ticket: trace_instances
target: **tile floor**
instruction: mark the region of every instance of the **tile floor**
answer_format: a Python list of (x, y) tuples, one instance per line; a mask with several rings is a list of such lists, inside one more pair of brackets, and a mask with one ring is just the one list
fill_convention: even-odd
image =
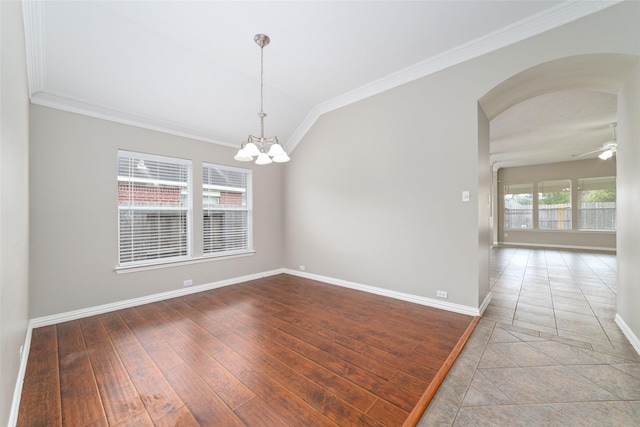
[(516, 248), (493, 248), (491, 256), (491, 286), (492, 300), (479, 324), (418, 424), (424, 426), (640, 426), (640, 357), (614, 322), (616, 310), (616, 257), (612, 254), (572, 251)]

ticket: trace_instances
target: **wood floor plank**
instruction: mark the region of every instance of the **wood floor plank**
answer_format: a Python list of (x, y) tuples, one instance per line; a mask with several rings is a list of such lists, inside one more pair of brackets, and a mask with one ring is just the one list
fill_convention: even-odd
[[(364, 321), (372, 325), (384, 328), (385, 324), (391, 327), (390, 333), (397, 333), (403, 337), (421, 341), (424, 337), (425, 331), (429, 332), (429, 338), (435, 340), (446, 339), (452, 333), (462, 333), (467, 324), (471, 321), (471, 316), (458, 315), (454, 316), (442, 316), (439, 310), (428, 307), (417, 311), (414, 304), (362, 292), (342, 293), (335, 286), (314, 282), (315, 287), (322, 289), (321, 299), (318, 294), (310, 295), (299, 280), (293, 281), (285, 276), (283, 280), (286, 286), (281, 286), (280, 291), (289, 294), (299, 294), (307, 305), (323, 309), (324, 300), (331, 300), (331, 304), (324, 309), (333, 314), (340, 315), (356, 321)], [(380, 312), (386, 315), (371, 319), (371, 312)], [(456, 319), (455, 323), (449, 320), (443, 321), (443, 317), (451, 320)], [(280, 280), (273, 276), (271, 280)]]
[(57, 324), (57, 332), (59, 359), (61, 406), (63, 425), (79, 425), (86, 426), (100, 421), (105, 418), (105, 413), (91, 365), (80, 326), (78, 320)]
[(348, 348), (311, 332), (303, 329), (295, 325), (289, 324), (279, 319), (282, 324), (279, 328), (288, 333), (313, 345), (323, 351), (334, 355), (354, 365), (364, 369), (384, 379), (389, 380), (397, 371), (396, 369), (377, 362), (366, 355)]
[[(225, 329), (216, 333), (215, 337), (246, 359), (251, 362), (255, 369), (259, 369), (261, 373), (274, 379), (282, 384), (317, 410), (338, 424), (343, 425), (352, 421), (361, 426), (370, 426), (379, 425), (376, 421), (326, 389), (318, 385), (276, 358), (270, 355), (263, 346), (270, 344), (260, 340), (258, 336), (254, 335), (247, 329), (239, 328), (238, 324), (229, 324), (229, 319), (214, 312), (208, 315)], [(351, 387), (350, 391), (355, 394), (356, 388)], [(273, 344), (274, 348), (278, 346), (277, 342)]]
[[(273, 313), (279, 318), (286, 322), (297, 326), (321, 336), (367, 356), (380, 363), (400, 369), (409, 374), (422, 378), (432, 378), (436, 374), (440, 361), (424, 354), (416, 355), (409, 349), (399, 355), (380, 348), (370, 342), (369, 337), (356, 327), (344, 326), (334, 319), (327, 320), (325, 316), (312, 311), (304, 311), (291, 308), (287, 308)], [(411, 360), (407, 360), (403, 356), (409, 354), (413, 356)], [(392, 346), (395, 340), (391, 339), (387, 346)]]
[(167, 302), (181, 312), (187, 314), (198, 326), (190, 322), (182, 322), (178, 325), (187, 336), (197, 341), (199, 346), (201, 347), (238, 378), (260, 398), (266, 401), (284, 418), (293, 425), (316, 426), (328, 426), (337, 425), (270, 376), (262, 373), (259, 367), (247, 360), (212, 334), (220, 335), (225, 333), (224, 329), (220, 327), (216, 328), (215, 322), (209, 319), (200, 312), (181, 300), (174, 299)]
[[(274, 323), (278, 319), (271, 317), (264, 317), (261, 319), (257, 319), (246, 312), (241, 308), (233, 308), (218, 315), (220, 316), (233, 319), (246, 325), (256, 325), (260, 328), (261, 336), (262, 336), (280, 344), (304, 356), (314, 353), (318, 348), (278, 328), (280, 322)], [(210, 305), (218, 300), (213, 294), (204, 294), (193, 303), (197, 303), (197, 307), (202, 308)]]
[[(255, 394), (230, 372), (207, 353), (193, 340), (186, 337), (175, 328), (168, 331), (166, 338), (174, 349), (188, 365), (196, 369), (199, 375), (216, 393), (229, 408), (234, 409), (242, 405), (247, 401), (254, 398)], [(145, 309), (142, 313), (148, 321), (152, 322), (160, 315), (175, 323), (185, 320), (180, 314), (167, 304), (159, 303)]]
[(158, 419), (153, 422), (156, 427), (199, 427), (199, 423), (185, 405), (173, 409)]
[[(258, 292), (249, 292), (242, 288), (234, 289), (235, 293), (244, 293), (245, 302), (250, 298), (261, 300), (260, 309), (266, 309), (271, 306), (269, 310), (272, 315), (276, 316), (287, 323), (307, 330), (322, 337), (340, 344), (359, 353), (364, 354), (376, 361), (402, 370), (406, 373), (421, 378), (430, 379), (436, 375), (438, 368), (444, 360), (444, 357), (436, 358), (423, 353), (417, 354), (409, 349), (400, 355), (390, 353), (368, 342), (368, 337), (362, 334), (357, 325), (344, 327), (340, 322), (333, 319), (326, 319), (326, 315), (322, 312), (311, 310), (302, 311), (292, 306), (287, 306), (279, 301), (271, 301), (270, 297), (278, 293), (274, 291), (272, 295), (262, 291)], [(395, 343), (395, 339), (390, 339), (390, 343)], [(411, 358), (407, 360), (406, 356), (411, 354)], [(285, 300), (281, 297), (276, 298), (280, 300)], [(461, 315), (467, 319), (470, 317)], [(413, 343), (416, 347), (419, 343)]]
[(62, 425), (62, 419), (60, 411), (60, 389), (58, 364), (57, 335), (56, 326), (52, 325), (33, 329), (30, 348), (18, 417), (18, 427), (41, 426), (57, 427)]
[[(327, 316), (328, 308), (322, 309), (318, 307), (314, 307), (315, 304), (311, 304), (305, 307), (304, 311), (293, 307), (288, 307), (285, 312), (280, 313), (276, 316), (287, 320), (282, 316), (286, 316), (290, 319), (291, 314), (295, 313), (297, 318), (312, 318), (316, 324), (335, 332), (352, 337), (363, 343), (402, 357), (407, 354), (413, 353), (419, 342), (407, 339), (397, 334), (396, 331), (389, 327), (375, 329), (370, 326), (370, 322), (366, 323), (354, 321), (345, 316)], [(268, 298), (279, 290), (270, 293), (263, 289), (257, 289), (254, 293)], [(326, 299), (327, 307), (331, 306), (335, 301)], [(322, 298), (321, 294), (315, 296)], [(297, 320), (288, 320), (295, 322)], [(284, 301), (284, 294), (282, 298)]]
[(310, 359), (339, 376), (345, 378), (373, 394), (409, 412), (413, 408), (415, 400), (419, 398), (420, 394), (411, 392), (409, 389), (399, 388), (393, 383), (371, 374), (364, 370), (326, 352), (320, 351), (310, 356)]
[(112, 344), (102, 323), (95, 316), (79, 320), (87, 348), (89, 357), (109, 424), (116, 425), (143, 412), (147, 412), (115, 348)]
[(190, 366), (184, 365), (180, 365), (166, 372), (165, 375), (168, 380), (187, 406), (199, 425), (215, 427), (221, 426), (230, 427), (243, 427), (244, 425), (237, 416), (200, 377)]
[(241, 426), (414, 426), (476, 323), (468, 316), (321, 283), (314, 280), (282, 274), (34, 330), (17, 426), (196, 426), (200, 425)]
[(417, 378), (400, 371), (397, 371), (394, 376), (389, 381), (402, 389), (409, 391), (415, 395), (421, 396), (424, 391), (429, 385), (429, 381), (427, 380)]
[(156, 324), (152, 325), (140, 314), (139, 310), (144, 308), (134, 307), (119, 311), (119, 315), (142, 346), (147, 354), (153, 359), (155, 363), (161, 370), (166, 371), (185, 363), (185, 362), (169, 345), (164, 335), (172, 328), (172, 325), (162, 319)]
[(367, 413), (370, 416), (374, 418), (386, 426), (401, 426), (410, 414), (410, 413), (395, 406), (384, 400), (380, 399), (374, 403)]
[(154, 423), (159, 423), (162, 418), (170, 414), (185, 406), (166, 380), (157, 366), (138, 341), (122, 319), (117, 313), (105, 313), (101, 318), (121, 359), (125, 365), (145, 407)]
[[(352, 405), (363, 411), (370, 407), (375, 400), (374, 396), (363, 388), (358, 386), (349, 378), (344, 378), (328, 369), (324, 368), (316, 363), (311, 362), (311, 356), (305, 357), (297, 352), (298, 346), (294, 344), (291, 349), (285, 345), (291, 340), (286, 340), (278, 342), (270, 339), (269, 326), (261, 322), (256, 327), (244, 317), (232, 312), (227, 312), (222, 316), (215, 313), (209, 316), (228, 331), (232, 331), (246, 340), (250, 340), (256, 351), (263, 355), (274, 359), (282, 363), (287, 371), (292, 370), (308, 379), (314, 383), (320, 385), (338, 396), (345, 396)], [(206, 299), (200, 299), (196, 304), (206, 311)]]
[(110, 426), (125, 427), (154, 427), (154, 424), (146, 410), (139, 413), (117, 424)]
[(246, 426), (257, 427), (296, 427), (286, 420), (268, 403), (262, 399), (256, 397), (247, 402), (235, 410), (236, 413)]

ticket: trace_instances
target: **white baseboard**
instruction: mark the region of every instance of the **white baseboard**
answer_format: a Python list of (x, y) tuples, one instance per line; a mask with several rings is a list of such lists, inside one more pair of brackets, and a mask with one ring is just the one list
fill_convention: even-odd
[(526, 247), (537, 248), (564, 249), (571, 250), (586, 250), (606, 252), (616, 252), (616, 248), (602, 247), (581, 246), (571, 245), (565, 245), (543, 244), (526, 243), (506, 242), (498, 242), (494, 247), (521, 247), (528, 248)]
[(319, 281), (330, 284), (375, 294), (401, 300), (450, 311), (462, 314), (474, 316), (480, 316), (480, 311), (478, 308), (452, 303), (442, 301), (425, 297), (404, 293), (343, 280), (290, 269), (284, 269), (284, 273)]
[(17, 421), (22, 390), (23, 386), (30, 347), (32, 332), (32, 328), (29, 324), (26, 334), (19, 369), (13, 396), (9, 417), (8, 426), (11, 427), (15, 427)]
[(83, 309), (32, 319), (29, 326), (33, 328), (65, 322), (95, 315), (132, 307), (173, 298), (213, 289), (257, 279), (283, 273), (285, 269), (279, 269), (270, 271), (243, 276), (200, 285), (186, 287), (181, 289), (151, 295)]
[(483, 302), (479, 308), (479, 315), (482, 316), (484, 312), (490, 303), (492, 299), (492, 294), (489, 292), (483, 301)]
[(619, 314), (616, 314), (615, 319), (616, 324), (618, 325), (623, 333), (627, 338), (637, 353), (640, 355), (640, 339), (636, 336), (628, 325), (624, 321)]

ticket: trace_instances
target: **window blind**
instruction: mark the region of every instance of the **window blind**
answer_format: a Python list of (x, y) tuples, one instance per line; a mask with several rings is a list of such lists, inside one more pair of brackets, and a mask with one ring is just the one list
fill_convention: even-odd
[(210, 164), (203, 164), (203, 253), (210, 255), (221, 255), (252, 250), (252, 223), (251, 170), (230, 167)]
[(118, 160), (119, 265), (125, 265), (160, 262), (188, 257), (190, 253), (192, 175), (191, 162), (187, 160), (123, 151), (118, 151)]

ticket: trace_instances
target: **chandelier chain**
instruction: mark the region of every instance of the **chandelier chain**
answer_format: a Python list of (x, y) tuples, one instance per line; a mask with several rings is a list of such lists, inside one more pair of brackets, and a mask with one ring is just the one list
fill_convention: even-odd
[(260, 45), (261, 53), (260, 67), (261, 71), (260, 74), (260, 89), (261, 93), (260, 98), (260, 113), (259, 113), (261, 124), (261, 138), (264, 138), (264, 118), (266, 115), (264, 112), (263, 104), (264, 104), (263, 100), (264, 96), (263, 94), (264, 90), (264, 59), (263, 61), (264, 53), (264, 45)]

